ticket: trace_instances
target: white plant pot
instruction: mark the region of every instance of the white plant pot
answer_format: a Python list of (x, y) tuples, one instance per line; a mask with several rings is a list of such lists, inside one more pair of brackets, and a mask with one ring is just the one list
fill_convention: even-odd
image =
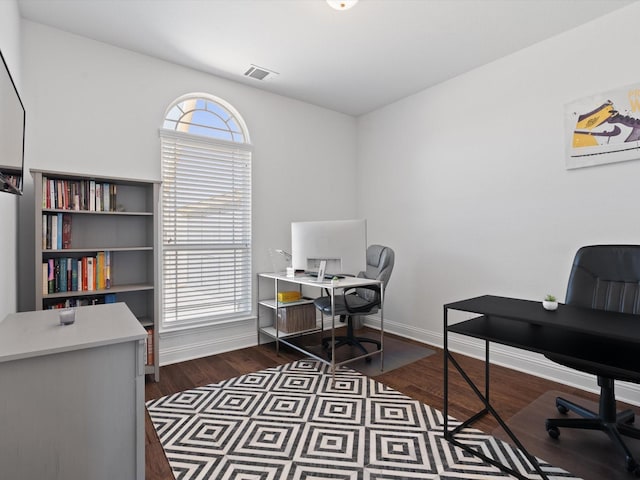
[(543, 308), (547, 309), (545, 310), (553, 311), (557, 309), (558, 307), (558, 302), (556, 301), (549, 301), (543, 300), (545, 301), (542, 301)]

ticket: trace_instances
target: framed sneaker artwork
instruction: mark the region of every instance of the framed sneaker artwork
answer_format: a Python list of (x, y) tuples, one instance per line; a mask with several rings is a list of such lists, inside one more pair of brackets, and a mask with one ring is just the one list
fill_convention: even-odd
[(565, 110), (565, 123), (567, 152), (566, 168), (571, 169), (616, 162), (640, 159), (640, 83), (577, 100), (566, 105)]

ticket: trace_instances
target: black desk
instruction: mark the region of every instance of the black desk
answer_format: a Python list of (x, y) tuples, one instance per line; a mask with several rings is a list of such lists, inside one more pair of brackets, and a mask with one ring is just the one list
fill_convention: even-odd
[[(456, 440), (455, 435), (488, 413), (492, 414), (513, 442), (525, 455), (543, 479), (548, 479), (534, 458), (514, 435), (490, 403), (490, 375), (489, 344), (493, 342), (534, 352), (547, 353), (585, 360), (597, 364), (604, 364), (618, 369), (626, 376), (640, 381), (640, 363), (637, 358), (640, 347), (640, 322), (637, 315), (601, 311), (560, 304), (557, 311), (545, 311), (540, 302), (487, 295), (444, 305), (444, 436), (450, 442), (518, 478), (526, 480), (521, 474)], [(486, 407), (450, 431), (448, 427), (448, 368), (449, 362), (455, 367)], [(453, 357), (448, 347), (448, 334), (453, 333), (485, 340), (485, 386), (483, 394)], [(448, 324), (448, 310), (468, 312), (481, 315), (452, 325)]]

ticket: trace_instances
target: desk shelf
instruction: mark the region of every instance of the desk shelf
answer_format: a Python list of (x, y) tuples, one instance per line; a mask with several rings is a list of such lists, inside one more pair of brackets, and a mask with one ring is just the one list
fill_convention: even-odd
[(262, 333), (276, 339), (276, 338), (281, 339), (293, 338), (305, 335), (321, 332), (322, 330), (322, 326), (320, 322), (317, 322), (314, 328), (287, 333), (279, 331), (277, 332), (274, 326), (261, 327), (261, 333)]
[(618, 339), (614, 342), (606, 341), (599, 335), (595, 335), (564, 328), (560, 326), (541, 325), (507, 318), (490, 316), (480, 316), (447, 327), (448, 333), (454, 333), (537, 353), (568, 357), (597, 364), (605, 364), (620, 371), (620, 375), (640, 381), (640, 374), (629, 367), (636, 365), (639, 346), (632, 341), (623, 341)]
[(303, 298), (295, 301), (284, 302), (280, 302), (275, 299), (271, 299), (263, 300), (259, 301), (259, 305), (261, 305), (271, 309), (284, 308), (300, 305), (313, 304), (314, 299), (307, 298)]

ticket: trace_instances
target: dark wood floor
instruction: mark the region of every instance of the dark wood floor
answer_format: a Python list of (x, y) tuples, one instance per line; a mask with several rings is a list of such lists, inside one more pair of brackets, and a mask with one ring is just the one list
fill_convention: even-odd
[[(271, 344), (248, 348), (191, 361), (160, 367), (160, 382), (146, 381), (146, 396), (147, 400), (208, 384), (282, 364), (301, 358), (299, 353), (281, 349), (280, 354), (275, 354), (275, 347)], [(598, 399), (593, 395), (561, 384), (492, 365), (491, 395), (493, 404), (505, 420), (509, 419), (545, 392), (555, 390), (575, 395), (592, 401)], [(374, 377), (379, 381), (415, 399), (439, 409), (443, 410), (443, 353), (441, 349), (430, 347), (436, 350), (435, 354), (408, 365)], [(146, 419), (146, 480), (174, 480), (154, 429), (147, 414)], [(481, 403), (468, 388), (461, 376), (450, 369), (450, 393), (449, 414), (457, 418), (467, 418), (481, 408)], [(475, 379), (482, 380), (484, 373), (484, 365), (481, 361), (458, 355), (457, 359), (466, 371)], [(497, 426), (497, 422), (489, 415), (473, 425), (490, 434)], [(572, 463), (579, 462), (579, 456), (567, 461), (562, 467), (570, 471)]]

